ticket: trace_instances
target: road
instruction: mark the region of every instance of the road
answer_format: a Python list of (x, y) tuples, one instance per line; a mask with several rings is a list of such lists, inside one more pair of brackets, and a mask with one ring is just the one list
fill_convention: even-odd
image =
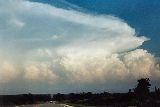
[(43, 104), (39, 104), (33, 105), (29, 105), (15, 106), (16, 107), (72, 107), (74, 106), (70, 106), (65, 104), (59, 104), (49, 103), (45, 103)]

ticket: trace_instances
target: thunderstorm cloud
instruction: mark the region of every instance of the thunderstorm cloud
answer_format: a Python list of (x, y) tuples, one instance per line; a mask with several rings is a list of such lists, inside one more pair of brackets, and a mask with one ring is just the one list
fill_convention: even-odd
[[(160, 77), (160, 68), (154, 56), (146, 50), (138, 48), (146, 41), (150, 39), (144, 36), (137, 35), (136, 31), (123, 20), (110, 15), (95, 15), (70, 9), (59, 8), (53, 5), (46, 4), (23, 0), (1, 0), (0, 3), (0, 61), (0, 85), (7, 89), (14, 89), (18, 87), (25, 87), (25, 89), (20, 91), (29, 90), (35, 92), (42, 92), (54, 90), (54, 87), (62, 87), (67, 90), (69, 85), (73, 86), (79, 84), (86, 87), (92, 85), (96, 86), (98, 84), (110, 84), (114, 81), (125, 81), (131, 79), (137, 79), (141, 77), (149, 77), (155, 79)], [(2, 91), (5, 93), (13, 93), (17, 91)], [(45, 86), (51, 87), (50, 89), (46, 90)], [(38, 89), (43, 86), (45, 88)]]

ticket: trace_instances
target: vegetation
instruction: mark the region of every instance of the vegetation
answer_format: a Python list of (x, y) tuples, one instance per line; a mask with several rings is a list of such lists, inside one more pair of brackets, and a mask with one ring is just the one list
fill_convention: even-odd
[(50, 94), (44, 95), (35, 95), (31, 94), (15, 95), (0, 96), (0, 106), (3, 105), (12, 105), (31, 104), (36, 103), (49, 101), (53, 100), (61, 103), (65, 103), (74, 105), (92, 106), (118, 106), (122, 107), (129, 106), (134, 106), (147, 107), (160, 106), (160, 89), (156, 87), (155, 88), (155, 92), (150, 92), (149, 88), (151, 86), (149, 78), (143, 78), (139, 80), (137, 85), (133, 90), (131, 89), (130, 88), (128, 93), (110, 93), (106, 92), (100, 93), (94, 93), (90, 92), (84, 93), (77, 93), (63, 94), (57, 93), (59, 94), (54, 94), (52, 98)]
[(49, 94), (43, 95), (38, 95), (34, 94), (34, 95), (29, 93), (29, 94), (14, 95), (1, 95), (0, 98), (0, 107), (3, 106), (9, 106), (20, 105), (29, 104), (33, 104), (41, 102), (41, 103), (44, 102), (51, 100), (51, 96)]

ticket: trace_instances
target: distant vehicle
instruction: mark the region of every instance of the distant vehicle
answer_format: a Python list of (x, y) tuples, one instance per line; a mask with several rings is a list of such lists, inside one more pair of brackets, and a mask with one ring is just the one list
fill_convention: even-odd
[(54, 103), (55, 105), (56, 101), (49, 101), (49, 103)]
[(49, 101), (49, 103), (53, 103), (53, 101)]

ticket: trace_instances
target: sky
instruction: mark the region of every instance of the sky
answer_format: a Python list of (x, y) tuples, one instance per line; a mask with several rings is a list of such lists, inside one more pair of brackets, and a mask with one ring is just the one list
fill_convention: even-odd
[(0, 94), (10, 94), (33, 93), (56, 93), (60, 92), (63, 93), (88, 91), (97, 92), (107, 91), (112, 92), (127, 92), (129, 88), (135, 88), (137, 79), (150, 77), (152, 83), (152, 87), (157, 86), (159, 87), (160, 67), (160, 53), (159, 49), (160, 41), (159, 37), (160, 15), (158, 12), (160, 9), (160, 1), (156, 0), (155, 1), (143, 0), (139, 1), (137, 0), (130, 1), (126, 0), (115, 0), (115, 2), (108, 0), (1, 0), (0, 3), (0, 77)]

